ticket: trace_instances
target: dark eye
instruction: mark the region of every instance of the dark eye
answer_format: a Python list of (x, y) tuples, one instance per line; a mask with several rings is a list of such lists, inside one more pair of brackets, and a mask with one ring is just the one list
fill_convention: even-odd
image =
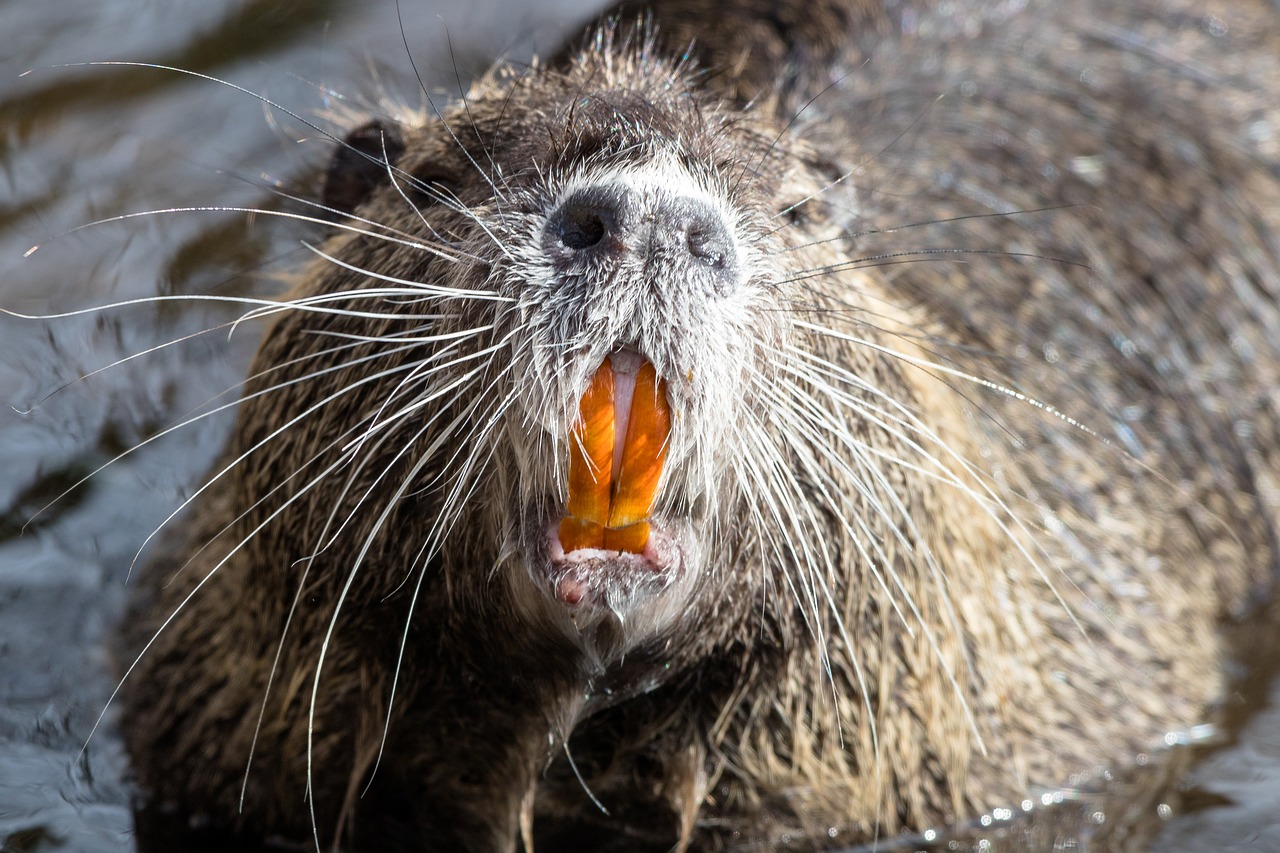
[(350, 214), (368, 199), (378, 187), (388, 182), (390, 169), (404, 152), (404, 143), (398, 127), (388, 122), (374, 121), (353, 130), (335, 152), (326, 173), (322, 200), (326, 206), (340, 213)]
[(461, 206), (456, 194), (457, 186), (450, 176), (440, 172), (423, 170), (409, 177), (397, 176), (398, 184), (410, 200), (420, 208), (441, 204), (452, 207)]

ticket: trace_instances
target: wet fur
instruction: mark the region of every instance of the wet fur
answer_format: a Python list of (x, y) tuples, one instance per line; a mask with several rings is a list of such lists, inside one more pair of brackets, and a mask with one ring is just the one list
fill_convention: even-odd
[[(544, 67), (495, 69), (441, 120), (364, 131), (389, 157), (351, 197), (369, 196), (305, 272), (263, 341), (228, 452), (165, 558), (151, 565), (129, 634), (123, 720), (142, 785), (169, 805), (239, 831), (347, 843), (357, 849), (510, 850), (523, 838), (543, 849), (824, 845), (940, 824), (1020, 800), (1029, 788), (1140, 753), (1166, 731), (1204, 722), (1223, 693), (1218, 625), (1267, 591), (1275, 557), (1277, 212), (1275, 143), (1250, 141), (1246, 122), (1275, 122), (1277, 20), (1264, 5), (1053, 4), (1009, 17), (1003, 5), (965, 4), (956, 20), (851, 1), (772, 17), (747, 0), (706, 27), (697, 2), (658, 5), (652, 38), (626, 13)], [(595, 364), (621, 341), (645, 351), (671, 385), (677, 425), (658, 511), (688, 524), (689, 574), (618, 618), (600, 612), (574, 624), (525, 565), (544, 523), (560, 512), (571, 415)], [(558, 280), (535, 238), (565, 186), (597, 174), (652, 170), (692, 181), (725, 206), (744, 253), (741, 285), (726, 297), (656, 279), (652, 292)], [(1203, 21), (1227, 20), (1230, 48)]]

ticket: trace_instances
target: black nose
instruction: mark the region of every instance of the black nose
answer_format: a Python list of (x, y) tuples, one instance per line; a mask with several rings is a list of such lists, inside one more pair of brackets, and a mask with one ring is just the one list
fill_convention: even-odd
[(605, 252), (626, 251), (629, 237), (634, 239), (640, 227), (640, 211), (631, 191), (622, 185), (613, 185), (585, 188), (574, 193), (553, 213), (548, 226), (549, 234), (566, 250), (571, 252), (596, 251)]
[(732, 234), (720, 211), (704, 199), (658, 192), (645, 195), (625, 185), (616, 183), (583, 188), (572, 193), (549, 217), (544, 236), (544, 249), (565, 271), (586, 272), (593, 265), (606, 266), (630, 257), (675, 274), (698, 273), (718, 292), (725, 292), (737, 281), (737, 258)]

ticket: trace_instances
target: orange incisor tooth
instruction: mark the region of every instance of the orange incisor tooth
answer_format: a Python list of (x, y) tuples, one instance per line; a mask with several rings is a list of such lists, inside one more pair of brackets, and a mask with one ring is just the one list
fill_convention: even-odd
[(670, 413), (664, 381), (658, 378), (652, 364), (646, 361), (638, 371), (618, 471), (613, 470), (616, 429), (614, 373), (611, 361), (606, 357), (579, 403), (579, 416), (573, 427), (570, 445), (567, 515), (559, 524), (560, 539), (565, 553), (586, 548), (642, 554), (651, 534), (647, 519), (652, 509), (664, 462), (670, 428)]
[(606, 527), (619, 529), (647, 520), (652, 509), (665, 458), (670, 428), (670, 413), (664, 381), (658, 378), (654, 366), (646, 361), (637, 373), (628, 426)]
[(642, 553), (648, 541), (650, 533), (650, 525), (646, 522), (640, 522), (620, 528), (603, 528), (603, 548), (608, 551)]
[(559, 532), (562, 548), (566, 554), (576, 550), (588, 548), (595, 549), (601, 549), (606, 547), (606, 530), (600, 523), (571, 516), (567, 516), (560, 521)]
[(570, 442), (568, 513), (579, 518), (603, 524), (608, 520), (612, 482), (612, 468), (615, 443), (614, 375), (610, 360), (606, 358), (597, 371), (579, 404), (579, 416), (574, 426)]
[(610, 360), (606, 358), (598, 369), (579, 404), (579, 415), (574, 425), (570, 441), (570, 448), (567, 517), (560, 523), (560, 538), (566, 553), (580, 548), (603, 548), (603, 526), (608, 517), (612, 479), (612, 463), (615, 439), (614, 374)]

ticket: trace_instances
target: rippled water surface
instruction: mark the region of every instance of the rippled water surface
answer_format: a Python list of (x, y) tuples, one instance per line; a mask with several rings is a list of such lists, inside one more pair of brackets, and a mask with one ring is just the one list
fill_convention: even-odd
[[(411, 0), (358, 3), (196, 0), (0, 0), (0, 307), (28, 314), (49, 314), (164, 294), (271, 295), (283, 273), (302, 260), (314, 227), (224, 209), (251, 206), (296, 211), (287, 196), (315, 197), (315, 174), (329, 151), (324, 112), (345, 102), (364, 105), (385, 90), (417, 103), (414, 64), (431, 91), (449, 94), (496, 56), (546, 51), (599, 5), (553, 0), (512, 13), (501, 0)], [(190, 491), (216, 455), (229, 421), (217, 412), (169, 435), (166, 427), (228, 401), (217, 396), (241, 377), (255, 342), (253, 328), (222, 328), (240, 309), (202, 301), (141, 304), (40, 322), (0, 316), (0, 509), (0, 838), (8, 851), (125, 851), (133, 849), (126, 764), (110, 711), (99, 721), (118, 676), (109, 667), (104, 638), (120, 612), (130, 569), (144, 541)], [(1280, 850), (1280, 712), (1266, 705), (1267, 688), (1255, 687), (1234, 744), (1209, 756), (1197, 770), (1196, 813), (1172, 819), (1161, 850)], [(137, 62), (184, 69), (98, 65), (94, 62)], [(148, 350), (210, 328), (178, 345)], [(102, 465), (129, 448), (138, 448), (107, 468)]]

